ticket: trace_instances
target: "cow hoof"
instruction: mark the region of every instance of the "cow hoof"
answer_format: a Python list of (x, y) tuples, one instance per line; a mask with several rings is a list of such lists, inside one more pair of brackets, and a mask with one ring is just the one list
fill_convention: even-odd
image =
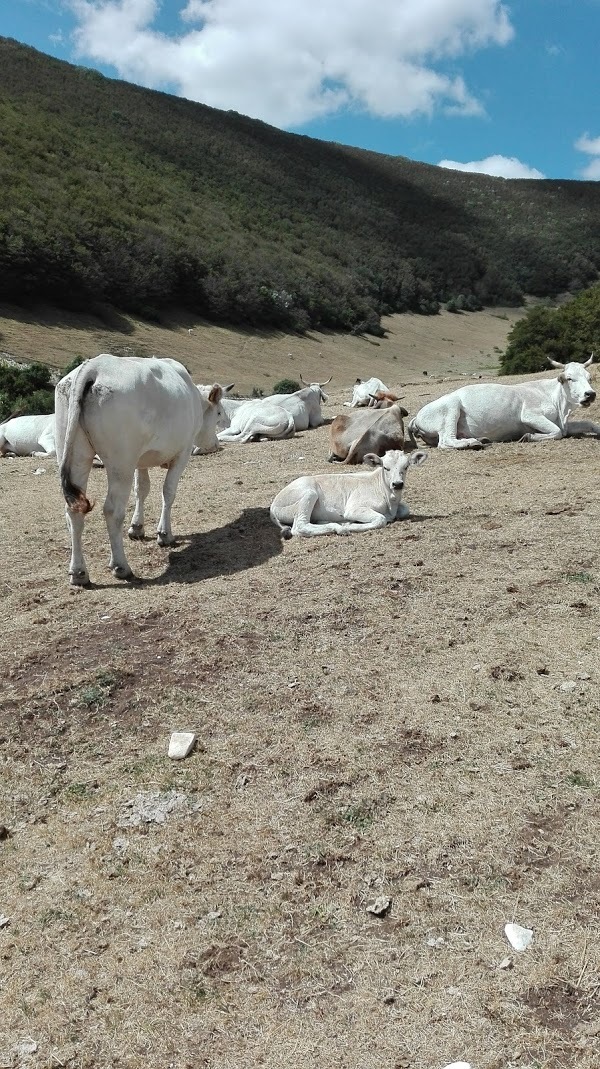
[(157, 544), (162, 548), (173, 546), (175, 544), (175, 540), (172, 535), (169, 535), (165, 533), (159, 532), (157, 534)]
[(128, 531), (128, 537), (132, 540), (143, 540), (145, 536), (145, 532), (143, 524), (132, 524)]
[(76, 587), (85, 587), (90, 585), (89, 574), (85, 569), (80, 571), (72, 572), (69, 573), (70, 577), (70, 585)]
[(120, 580), (132, 580), (136, 578), (134, 574), (131, 569), (127, 566), (117, 566), (112, 568), (113, 575)]

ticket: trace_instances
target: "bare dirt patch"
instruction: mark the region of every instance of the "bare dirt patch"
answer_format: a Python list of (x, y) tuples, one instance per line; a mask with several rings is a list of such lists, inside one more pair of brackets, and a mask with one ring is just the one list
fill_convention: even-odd
[[(190, 459), (172, 512), (179, 545), (165, 552), (150, 539), (127, 547), (139, 584), (121, 584), (107, 572), (108, 546), (101, 513), (105, 473), (93, 471), (91, 490), (99, 505), (86, 521), (85, 543), (93, 587), (75, 592), (67, 588), (68, 544), (54, 465), (33, 460), (3, 460), (0, 472), (3, 536), (0, 732), (0, 835), (2, 999), (0, 1065), (230, 1069), (235, 1066), (435, 1069), (462, 1058), (478, 1069), (590, 1069), (598, 1065), (597, 998), (600, 973), (597, 933), (599, 557), (596, 441), (500, 445), (478, 453), (432, 452), (405, 491), (414, 518), (376, 533), (280, 543), (266, 508), (281, 485), (302, 472), (327, 470), (327, 426), (284, 442), (228, 447), (216, 455)], [(177, 728), (195, 730), (199, 745), (181, 764), (166, 759), (169, 733)], [(502, 927), (512, 919), (534, 929), (534, 943), (521, 955), (510, 952)], [(165, 820), (125, 821), (140, 800), (164, 800)], [(449, 386), (422, 381), (405, 388), (410, 411)], [(160, 474), (156, 471), (147, 516), (158, 518)], [(381, 895), (391, 898), (390, 911), (378, 918), (366, 908)], [(333, 417), (347, 393), (337, 390), (327, 410)]]

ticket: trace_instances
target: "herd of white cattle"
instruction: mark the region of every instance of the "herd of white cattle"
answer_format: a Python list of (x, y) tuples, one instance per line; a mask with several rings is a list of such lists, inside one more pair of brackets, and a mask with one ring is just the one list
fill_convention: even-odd
[[(157, 531), (158, 545), (173, 544), (170, 515), (179, 479), (191, 455), (215, 452), (221, 443), (285, 438), (324, 423), (321, 405), (328, 400), (323, 388), (330, 381), (306, 383), (297, 392), (256, 399), (229, 398), (233, 385), (195, 385), (184, 365), (167, 358), (116, 357), (105, 353), (81, 364), (56, 384), (55, 415), (14, 416), (0, 426), (0, 455), (57, 457), (71, 540), (70, 582), (76, 587), (90, 584), (82, 544), (84, 518), (92, 507), (86, 492), (91, 467), (98, 457), (106, 470), (108, 489), (103, 509), (111, 547), (110, 568), (118, 579), (134, 578), (124, 551), (123, 528), (132, 485), (136, 502), (128, 534), (131, 539), (144, 539), (144, 504), (150, 490), (149, 468), (159, 466), (167, 470), (162, 489), (162, 510)], [(270, 515), (283, 537), (346, 534), (378, 528), (410, 514), (402, 495), (408, 469), (423, 464), (428, 454), (417, 448), (417, 438), (441, 449), (481, 448), (492, 442), (554, 440), (570, 435), (600, 435), (600, 424), (568, 418), (575, 408), (588, 408), (596, 398), (588, 370), (594, 354), (585, 363), (549, 361), (559, 372), (557, 377), (516, 384), (480, 383), (467, 385), (425, 405), (408, 421), (408, 452), (405, 448), (404, 418), (408, 413), (380, 379), (356, 380), (351, 400), (343, 404), (354, 411), (338, 415), (331, 423), (329, 460), (345, 465), (364, 464), (367, 470), (301, 476), (282, 489), (271, 503)]]

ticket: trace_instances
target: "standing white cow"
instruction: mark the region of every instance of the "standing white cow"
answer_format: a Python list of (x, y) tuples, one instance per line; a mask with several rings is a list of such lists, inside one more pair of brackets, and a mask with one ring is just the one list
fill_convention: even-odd
[(132, 579), (133, 574), (126, 559), (123, 542), (123, 525), (128, 499), (135, 476), (135, 508), (129, 532), (130, 538), (144, 538), (144, 503), (150, 488), (149, 467), (159, 466), (167, 468), (162, 495), (162, 510), (157, 533), (158, 545), (167, 546), (173, 542), (170, 515), (178, 481), (194, 447), (214, 440), (217, 421), (220, 415), (221, 386), (215, 385), (205, 400), (182, 364), (170, 359), (119, 357), (103, 354), (82, 364), (58, 382), (56, 389), (56, 444), (60, 475), (72, 548), (69, 571), (72, 586), (88, 585), (89, 577), (82, 549), (83, 518), (93, 507), (86, 495), (87, 483), (95, 452), (101, 457), (107, 474), (108, 490), (103, 509), (111, 546), (110, 568), (118, 579)]
[(468, 385), (427, 404), (410, 420), (407, 428), (413, 444), (418, 436), (426, 443), (444, 449), (478, 448), (490, 441), (540, 441), (581, 434), (600, 435), (600, 426), (590, 421), (568, 421), (569, 414), (577, 407), (588, 408), (596, 397), (587, 369), (593, 361), (593, 353), (585, 363), (570, 362), (565, 365), (550, 359), (550, 363), (561, 371), (557, 378), (515, 384), (485, 383)]
[(377, 393), (388, 393), (388, 387), (379, 379), (374, 376), (364, 381), (358, 378), (353, 388), (353, 393), (352, 400), (343, 402), (345, 407), (374, 407), (376, 402), (373, 396)]
[(31, 456), (46, 459), (55, 455), (55, 418), (53, 413), (44, 415), (26, 415), (12, 417), (0, 425), (0, 455)]
[(281, 490), (272, 502), (270, 510), (271, 519), (280, 529), (285, 539), (293, 535), (314, 536), (336, 533), (341, 535), (380, 528), (397, 519), (407, 518), (410, 514), (408, 506), (400, 499), (408, 468), (423, 463), (427, 454), (421, 450), (408, 455), (398, 450), (389, 450), (381, 458), (373, 453), (365, 455), (364, 462), (375, 466), (374, 470), (347, 474), (327, 474), (300, 477)]

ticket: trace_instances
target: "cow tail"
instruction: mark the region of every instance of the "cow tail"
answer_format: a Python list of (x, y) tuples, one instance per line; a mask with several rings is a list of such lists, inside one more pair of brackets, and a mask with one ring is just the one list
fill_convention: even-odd
[(80, 366), (72, 380), (68, 403), (67, 423), (60, 467), (60, 477), (62, 491), (69, 511), (86, 514), (92, 510), (93, 506), (82, 489), (72, 482), (71, 475), (72, 452), (75, 435), (79, 425), (84, 398), (96, 379), (96, 368), (89, 368), (89, 361)]

